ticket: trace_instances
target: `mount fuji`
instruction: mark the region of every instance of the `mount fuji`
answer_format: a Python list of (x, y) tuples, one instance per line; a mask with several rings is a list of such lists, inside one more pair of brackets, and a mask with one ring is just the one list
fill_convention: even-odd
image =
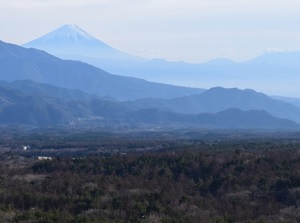
[(140, 61), (143, 59), (125, 53), (118, 50), (95, 38), (77, 26), (68, 24), (62, 26), (55, 30), (43, 36), (24, 44), (23, 43), (23, 47), (30, 48), (34, 48), (42, 50), (54, 55), (60, 57), (64, 59), (78, 59), (78, 57), (87, 58), (95, 58), (104, 60), (125, 61), (129, 60), (134, 61)]
[[(300, 60), (300, 51), (270, 52), (247, 61), (240, 62), (236, 62), (224, 59), (216, 59), (208, 62), (195, 64), (179, 61), (172, 62), (161, 59), (157, 59), (147, 60), (143, 58), (133, 56), (120, 51), (108, 45), (93, 37), (75, 25), (65, 25), (37, 39), (23, 45), (28, 48), (30, 47), (44, 50), (62, 59), (77, 60), (93, 65), (110, 73), (122, 76), (129, 76), (153, 82), (169, 84), (189, 87), (208, 88), (216, 86), (221, 86), (227, 88), (249, 88), (272, 95), (288, 96), (294, 98), (300, 98), (299, 78), (300, 68), (299, 62)], [(191, 52), (200, 54), (202, 52)], [(294, 101), (300, 99), (292, 99)], [(287, 100), (283, 97), (282, 100)]]

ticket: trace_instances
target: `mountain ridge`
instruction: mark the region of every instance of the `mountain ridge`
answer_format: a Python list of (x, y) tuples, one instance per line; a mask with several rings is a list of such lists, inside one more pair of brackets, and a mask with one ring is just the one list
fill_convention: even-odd
[(257, 92), (251, 89), (241, 90), (237, 88), (233, 88), (229, 89), (221, 87), (215, 87), (202, 92), (204, 93), (170, 99), (141, 99), (130, 102), (133, 107), (140, 108), (153, 108), (161, 110), (189, 114), (196, 114), (205, 112), (210, 113), (214, 113), (233, 108), (237, 108), (245, 111), (250, 110), (263, 110), (276, 117), (289, 119), (294, 121), (300, 123), (300, 108), (280, 100), (277, 100), (262, 93)]
[[(191, 127), (202, 128), (229, 128), (246, 129), (250, 128), (269, 129), (298, 129), (299, 125), (289, 120), (274, 117), (264, 111), (243, 111), (239, 109), (233, 108), (213, 114), (194, 114), (188, 115), (154, 109), (139, 109), (133, 108), (128, 104), (98, 98), (86, 100), (72, 100), (54, 97), (45, 96), (41, 87), (34, 92), (28, 91), (26, 96), (12, 84), (10, 89), (10, 83), (4, 84), (0, 84), (0, 99), (4, 97), (11, 102), (0, 107), (0, 123), (8, 125), (12, 124), (25, 125), (29, 125), (37, 127), (46, 126), (76, 127), (89, 126), (102, 126), (136, 128), (160, 127), (175, 128), (187, 128)], [(19, 81), (18, 85), (20, 90), (22, 84), (27, 85), (27, 81)], [(60, 88), (53, 86), (58, 91), (63, 91)], [(68, 90), (64, 89), (65, 94), (69, 95)], [(41, 83), (35, 83), (36, 86)]]
[[(64, 59), (70, 59), (83, 61), (105, 70), (111, 73), (116, 74), (144, 79), (150, 81), (168, 84), (188, 86), (193, 87), (210, 88), (216, 86), (222, 86), (228, 88), (234, 87), (245, 88), (249, 88), (265, 92), (271, 95), (279, 95), (293, 97), (300, 97), (300, 91), (297, 84), (299, 78), (300, 66), (298, 62), (300, 59), (300, 52), (296, 51), (282, 52), (270, 52), (249, 60), (241, 62), (236, 62), (225, 59), (214, 59), (207, 62), (194, 64), (181, 61), (179, 62), (167, 61), (160, 59), (147, 60), (139, 58), (128, 58), (122, 61), (113, 55), (110, 57), (101, 57), (100, 55), (80, 53), (80, 50), (72, 51), (76, 48), (68, 49), (64, 49), (64, 54), (57, 52), (46, 45), (34, 47), (46, 50), (52, 54)], [(96, 52), (98, 50), (92, 49)]]
[(119, 100), (131, 100), (139, 98), (155, 97), (170, 98), (184, 95), (188, 95), (202, 92), (202, 89), (183, 87), (164, 84), (155, 83), (136, 78), (120, 76), (111, 74), (101, 69), (85, 63), (77, 61), (65, 60), (60, 59), (45, 52), (40, 50), (24, 48), (13, 44), (10, 44), (0, 41), (0, 80), (2, 80), (10, 82), (16, 80), (23, 80), (30, 79), (38, 82), (51, 84), (57, 86), (72, 89), (78, 89), (83, 91), (101, 96), (109, 96)]

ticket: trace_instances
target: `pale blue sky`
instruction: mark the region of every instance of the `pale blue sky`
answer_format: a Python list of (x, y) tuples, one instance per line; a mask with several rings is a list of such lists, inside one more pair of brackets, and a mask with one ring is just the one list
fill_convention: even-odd
[(165, 0), (56, 0), (0, 0), (0, 40), (13, 43), (20, 44), (27, 42), (55, 29), (64, 24), (76, 24), (88, 33), (114, 47), (129, 53), (149, 58), (164, 58), (168, 60), (181, 60), (193, 62), (201, 62), (216, 58), (226, 58), (240, 61), (255, 57), (271, 50), (300, 50), (300, 0)]

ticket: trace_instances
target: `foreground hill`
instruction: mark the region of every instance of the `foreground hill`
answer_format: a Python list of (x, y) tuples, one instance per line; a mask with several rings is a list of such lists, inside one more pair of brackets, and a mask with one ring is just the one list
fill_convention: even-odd
[(196, 94), (202, 92), (203, 90), (194, 88), (180, 87), (170, 85), (154, 83), (139, 79), (121, 76), (113, 75), (93, 66), (78, 61), (62, 60), (42, 51), (34, 49), (28, 49), (11, 44), (5, 43), (0, 41), (0, 80), (9, 81), (30, 79), (38, 82), (51, 84), (61, 87), (73, 89), (79, 89), (86, 92), (96, 94), (102, 96), (109, 96), (121, 100), (135, 99), (149, 97), (171, 98), (186, 95)]
[(300, 123), (300, 108), (280, 100), (277, 100), (266, 95), (250, 89), (242, 90), (236, 88), (230, 89), (216, 87), (197, 95), (187, 96), (167, 100), (161, 99), (143, 99), (130, 102), (131, 106), (138, 108), (153, 108), (166, 111), (170, 111), (180, 113), (193, 114), (204, 113), (214, 113), (233, 108), (237, 108), (245, 111), (250, 110), (263, 110), (276, 117), (290, 119), (296, 122)]
[[(224, 128), (240, 128), (285, 129), (294, 129), (299, 127), (295, 122), (285, 119), (276, 118), (263, 111), (244, 111), (237, 109), (227, 109), (224, 111), (213, 114), (183, 114), (167, 111), (162, 111), (157, 109), (137, 108), (132, 107), (131, 103), (119, 102), (108, 100), (78, 91), (74, 94), (74, 90), (69, 90), (30, 81), (19, 81), (12, 83), (1, 82), (0, 86), (0, 98), (1, 102), (0, 113), (0, 124), (22, 124), (36, 126), (53, 126), (57, 125), (64, 126), (103, 126), (118, 127), (122, 126), (135, 127), (144, 127), (151, 126), (156, 127), (179, 128), (195, 127)], [(58, 94), (49, 95), (48, 92), (58, 92)]]

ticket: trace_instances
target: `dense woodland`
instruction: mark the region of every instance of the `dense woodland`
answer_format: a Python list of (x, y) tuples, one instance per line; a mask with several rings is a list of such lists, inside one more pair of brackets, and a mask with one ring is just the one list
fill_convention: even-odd
[[(251, 223), (260, 222), (300, 222), (300, 143), (295, 137), (266, 139), (260, 138), (253, 139), (231, 140), (231, 136), (226, 140), (197, 140), (199, 135), (194, 135), (194, 140), (189, 139), (177, 138), (163, 140), (163, 134), (155, 140), (155, 136), (137, 138), (129, 137), (120, 137), (119, 142), (115, 135), (102, 135), (98, 141), (91, 142), (96, 149), (98, 143), (102, 142), (101, 147), (123, 148), (115, 153), (106, 153), (91, 154), (90, 150), (85, 156), (57, 156), (50, 160), (44, 160), (40, 161), (24, 152), (18, 152), (17, 148), (0, 153), (0, 222), (71, 222), (178, 222), (210, 222), (214, 223), (231, 222), (247, 222)], [(36, 134), (29, 136), (16, 136), (9, 139), (6, 143), (18, 142), (22, 139), (39, 147), (38, 151), (49, 150), (50, 144), (46, 138), (44, 147)], [(87, 135), (94, 139), (96, 134), (86, 134), (81, 140), (84, 147), (89, 141), (84, 139)], [(124, 147), (129, 147), (128, 153), (124, 153)], [(55, 137), (55, 144), (61, 142)], [(58, 146), (55, 150), (65, 149)], [(64, 140), (70, 136), (63, 136)], [(148, 147), (155, 148), (149, 151)], [(157, 149), (154, 145), (160, 145)]]

